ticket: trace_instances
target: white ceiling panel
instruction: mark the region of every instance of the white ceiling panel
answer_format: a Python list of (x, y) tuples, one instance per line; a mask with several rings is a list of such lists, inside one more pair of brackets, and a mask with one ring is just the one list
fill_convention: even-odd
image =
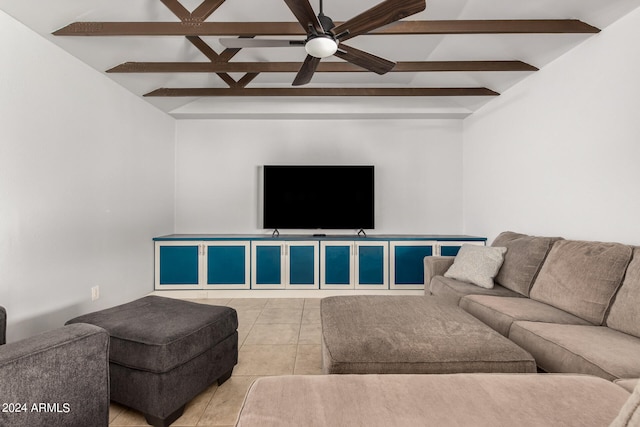
[[(145, 73), (105, 73), (109, 69), (126, 62), (210, 62), (207, 57), (184, 36), (101, 36), (85, 37), (55, 36), (51, 33), (73, 22), (179, 22), (178, 18), (159, 0), (0, 0), (1, 9), (71, 54), (154, 106), (178, 118), (247, 117), (269, 118), (279, 114), (305, 117), (316, 111), (318, 118), (341, 114), (345, 117), (377, 116), (438, 117), (464, 117), (493, 98), (486, 96), (458, 97), (250, 97), (229, 98), (167, 97), (142, 97), (157, 88), (229, 88), (228, 84), (216, 74), (179, 72)], [(350, 46), (396, 62), (427, 61), (521, 61), (541, 68), (589, 38), (592, 34), (443, 34), (437, 35), (361, 35), (345, 42)], [(640, 6), (639, 0), (428, 0), (426, 10), (405, 20), (469, 20), (578, 19), (601, 29)], [(316, 72), (308, 88), (436, 88), (484, 87), (501, 93), (536, 71), (392, 72), (382, 75), (365, 72)], [(211, 22), (297, 22), (283, 0), (226, 0), (206, 21)], [(307, 55), (303, 47), (284, 48), (244, 48), (229, 61), (234, 62), (292, 62), (301, 64)], [(377, 0), (324, 0), (324, 13), (336, 21), (344, 21), (378, 4)], [(246, 88), (290, 88), (296, 71), (284, 72), (261, 72)], [(202, 40), (218, 54), (224, 50), (216, 36), (203, 36)], [(194, 11), (202, 0), (180, 0), (187, 10)], [(310, 0), (314, 11), (319, 12), (319, 0)], [(304, 40), (304, 35), (278, 38)], [(229, 73), (236, 81), (243, 73)], [(343, 61), (334, 57), (322, 61)]]

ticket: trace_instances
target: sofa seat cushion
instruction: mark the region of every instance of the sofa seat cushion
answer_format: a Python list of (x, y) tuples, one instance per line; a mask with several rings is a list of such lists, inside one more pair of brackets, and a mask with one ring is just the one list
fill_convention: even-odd
[(606, 311), (610, 304), (614, 295), (621, 283), (632, 254), (632, 247), (616, 243), (610, 243), (560, 240), (555, 243), (548, 256), (530, 292), (531, 298), (551, 305), (580, 317), (594, 324), (599, 325), (603, 324)]
[(521, 321), (517, 321), (512, 325), (509, 335), (510, 339), (533, 355), (539, 367), (548, 372), (573, 373), (580, 373), (594, 375), (610, 380), (625, 378), (640, 378), (640, 339), (606, 327), (598, 326), (571, 325)]
[(632, 379), (625, 379), (615, 380), (614, 383), (619, 386), (630, 392), (634, 392), (633, 391), (640, 383), (640, 379), (636, 378)]
[(430, 293), (436, 296), (450, 299), (453, 303), (457, 304), (461, 298), (467, 295), (473, 295), (477, 294), (482, 295), (489, 295), (511, 297), (522, 297), (522, 295), (498, 285), (496, 285), (490, 289), (483, 288), (464, 282), (454, 279), (441, 276), (436, 276), (431, 280), (430, 287)]
[(629, 398), (629, 393), (612, 383), (595, 377), (567, 375), (507, 374), (459, 374), (455, 375), (376, 375), (286, 376), (258, 378), (250, 387), (237, 420), (236, 427), (351, 426), (384, 427), (391, 426), (472, 426), (477, 427), (516, 426), (521, 427), (566, 426), (597, 427), (607, 426), (618, 414)]
[(638, 384), (627, 401), (623, 406), (618, 415), (610, 425), (610, 427), (635, 427), (640, 426), (640, 384)]
[(417, 296), (378, 296), (358, 295), (331, 297), (321, 299), (322, 351), (323, 373), (328, 374), (380, 374), (486, 372), (536, 372), (536, 366), (531, 355), (454, 304), (448, 304), (435, 297)]
[(611, 328), (633, 335), (640, 338), (640, 247), (634, 248), (633, 258), (627, 269), (624, 280), (611, 306), (609, 314), (606, 321), (606, 325)]
[(554, 242), (562, 239), (558, 237), (543, 237), (531, 236), (507, 231), (502, 233), (493, 241), (492, 246), (503, 247), (507, 248), (503, 264), (495, 279), (496, 283), (523, 295), (528, 296), (535, 279)]
[(508, 336), (512, 323), (519, 320), (553, 323), (567, 324), (590, 325), (588, 322), (578, 317), (546, 304), (527, 298), (499, 297), (486, 295), (469, 295), (462, 298), (459, 305), (466, 311), (470, 313), (503, 335)]
[(238, 324), (236, 311), (229, 307), (201, 304), (180, 300), (155, 296), (149, 296), (122, 305), (74, 318), (66, 323), (87, 323), (99, 326), (107, 330), (110, 335), (110, 361), (127, 367), (155, 373), (164, 373), (191, 360), (204, 353), (236, 332)]

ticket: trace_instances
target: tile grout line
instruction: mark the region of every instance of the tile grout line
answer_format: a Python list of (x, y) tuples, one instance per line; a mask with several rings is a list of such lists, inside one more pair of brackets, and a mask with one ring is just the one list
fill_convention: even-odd
[(307, 301), (303, 302), (303, 308), (302, 312), (300, 316), (300, 322), (298, 325), (298, 334), (296, 342), (296, 349), (294, 361), (292, 369), (292, 375), (295, 375), (296, 366), (298, 358), (299, 350), (299, 346), (300, 336), (302, 324), (302, 319), (304, 312), (304, 307), (306, 303), (306, 302)]
[(258, 315), (249, 328), (246, 335), (243, 340), (242, 344), (238, 346), (238, 352), (244, 346), (253, 328), (256, 324), (257, 320), (262, 312), (262, 308), (259, 315), (258, 313)]

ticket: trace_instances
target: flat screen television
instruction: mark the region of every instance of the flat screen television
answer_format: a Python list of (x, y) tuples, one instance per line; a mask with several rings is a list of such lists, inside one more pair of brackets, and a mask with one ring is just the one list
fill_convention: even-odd
[(374, 229), (374, 166), (287, 166), (265, 165), (263, 169), (263, 227), (271, 229)]

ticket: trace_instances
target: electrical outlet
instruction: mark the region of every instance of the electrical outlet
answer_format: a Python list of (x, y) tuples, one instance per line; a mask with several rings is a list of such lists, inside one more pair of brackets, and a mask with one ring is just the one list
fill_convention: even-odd
[(100, 295), (99, 290), (99, 286), (95, 286), (91, 288), (91, 300), (94, 301), (98, 299), (99, 299)]

